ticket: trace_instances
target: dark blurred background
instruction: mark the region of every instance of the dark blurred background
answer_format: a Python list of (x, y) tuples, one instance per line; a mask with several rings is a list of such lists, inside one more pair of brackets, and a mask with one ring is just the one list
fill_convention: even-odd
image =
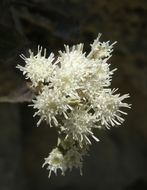
[[(121, 1), (117, 0), (29, 0), (1, 0), (0, 3), (0, 104), (0, 190), (79, 190), (83, 189), (114, 190), (147, 190), (147, 57), (147, 0), (125, 0)], [(32, 95), (27, 86), (21, 73), (14, 67), (18, 64), (24, 64), (23, 60), (18, 56), (22, 53), (28, 55), (28, 49), (36, 50), (38, 44), (42, 45), (48, 49), (48, 54), (52, 51), (56, 53), (59, 49), (63, 49), (63, 44), (75, 44), (81, 42), (85, 43), (85, 50), (89, 50), (89, 45), (97, 36), (100, 31), (103, 35), (101, 40), (119, 41), (115, 46), (113, 55), (110, 61), (112, 68), (118, 68), (114, 75), (112, 86), (118, 88), (121, 94), (130, 92), (131, 98), (127, 101), (132, 104), (132, 109), (128, 111), (128, 116), (126, 116), (126, 120), (120, 128), (114, 128), (109, 131), (98, 131), (97, 135), (100, 139), (100, 143), (93, 143), (89, 156), (85, 157), (83, 172), (83, 177), (80, 176), (79, 171), (67, 172), (65, 177), (61, 176), (51, 176), (51, 180), (47, 178), (48, 174), (47, 170), (41, 168), (45, 158), (56, 143), (57, 135), (55, 130), (43, 124), (38, 129), (36, 126), (36, 118), (32, 117), (34, 111), (29, 107), (27, 101), (31, 99)]]

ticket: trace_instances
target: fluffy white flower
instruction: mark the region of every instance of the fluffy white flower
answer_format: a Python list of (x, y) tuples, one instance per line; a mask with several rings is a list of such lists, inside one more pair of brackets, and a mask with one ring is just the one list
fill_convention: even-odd
[(61, 170), (61, 174), (64, 175), (67, 169), (70, 169), (70, 171), (75, 167), (80, 169), (80, 173), (82, 176), (83, 156), (87, 154), (87, 150), (83, 148), (83, 150), (77, 146), (77, 148), (74, 144), (74, 146), (68, 147), (68, 149), (64, 149), (64, 155), (58, 147), (57, 147), (52, 150), (47, 158), (45, 158), (45, 161), (42, 167), (45, 167), (43, 166), (48, 165), (47, 170), (49, 170), (49, 176), (47, 177), (50, 177), (52, 172), (54, 172), (57, 176), (57, 170)]
[(59, 55), (58, 60), (61, 64), (61, 67), (65, 69), (70, 69), (70, 67), (74, 68), (75, 69), (81, 68), (85, 63), (86, 65), (87, 59), (86, 61), (85, 53), (83, 53), (83, 44), (77, 44), (79, 45), (75, 45), (70, 48), (68, 45), (63, 46), (65, 47), (65, 51), (59, 51)]
[(35, 100), (33, 100), (33, 105), (34, 109), (38, 109), (34, 116), (39, 115), (40, 117), (40, 121), (39, 119), (38, 126), (42, 120), (44, 120), (52, 126), (52, 121), (56, 126), (58, 125), (58, 121), (56, 117), (59, 113), (60, 115), (62, 114), (66, 117), (67, 117), (66, 114), (67, 109), (71, 109), (70, 105), (68, 103), (68, 99), (64, 96), (63, 96), (59, 90), (54, 88), (52, 89), (51, 90), (48, 86), (44, 86), (41, 93), (38, 96), (37, 95)]
[[(85, 72), (83, 78), (82, 85), (81, 85), (83, 90), (84, 88), (86, 92), (87, 90), (89, 94), (93, 91), (97, 91), (97, 92), (105, 87), (106, 87), (110, 86), (111, 82), (111, 78), (113, 74), (116, 69), (110, 70), (109, 66), (111, 66), (107, 63), (107, 59), (101, 60), (96, 60), (92, 59), (87, 62), (87, 67), (86, 65)], [(91, 89), (91, 92), (90, 91)]]
[(71, 170), (74, 168), (72, 167), (78, 168), (80, 169), (80, 173), (82, 176), (82, 168), (83, 162), (82, 164), (83, 159), (82, 157), (83, 155), (78, 151), (76, 147), (72, 147), (72, 148), (68, 150), (64, 157), (65, 162), (67, 167)]
[(55, 65), (53, 65), (54, 59), (54, 55), (52, 52), (48, 58), (46, 58), (46, 49), (44, 49), (43, 57), (42, 54), (42, 48), (39, 48), (38, 46), (38, 52), (35, 56), (31, 50), (29, 50), (30, 56), (29, 58), (28, 58), (23, 55), (21, 55), (21, 57), (26, 63), (26, 65), (24, 67), (20, 65), (16, 66), (22, 71), (23, 71), (23, 74), (26, 75), (26, 79), (30, 79), (32, 83), (32, 86), (37, 87), (40, 82), (49, 82), (51, 77), (53, 74), (55, 69)]
[(42, 167), (45, 167), (43, 166), (48, 165), (47, 169), (49, 170), (49, 177), (50, 177), (52, 172), (55, 172), (53, 173), (57, 174), (57, 170), (60, 169), (62, 173), (63, 176), (67, 168), (67, 166), (65, 164), (65, 160), (63, 155), (59, 149), (58, 148), (54, 148), (56, 149), (53, 149), (47, 158), (45, 158), (45, 161)]
[(110, 126), (120, 125), (124, 120), (121, 116), (121, 114), (128, 114), (121, 110), (123, 108), (130, 108), (130, 105), (126, 103), (123, 102), (124, 99), (129, 98), (129, 95), (127, 94), (120, 96), (120, 94), (113, 94), (116, 90), (111, 91), (110, 89), (106, 89), (108, 90), (104, 90), (100, 93), (94, 98), (95, 97), (92, 97), (91, 102), (91, 106), (93, 109), (95, 113), (94, 115), (96, 116), (97, 120), (101, 123), (101, 127), (99, 126), (100, 128), (104, 126), (104, 127), (109, 128), (110, 128)]
[(66, 133), (66, 138), (71, 138), (78, 142), (82, 148), (83, 144), (91, 144), (91, 140), (90, 142), (89, 137), (93, 137), (96, 141), (99, 141), (94, 135), (92, 131), (95, 126), (94, 123), (94, 117), (89, 113), (86, 110), (80, 108), (74, 109), (69, 115), (68, 119), (65, 120), (63, 125), (62, 128), (61, 128), (64, 133)]
[(61, 52), (60, 50), (59, 52), (60, 56), (58, 57), (57, 62), (59, 62), (60, 66), (56, 71), (56, 77), (52, 80), (53, 86), (55, 86), (59, 88), (63, 92), (68, 94), (73, 93), (75, 93), (76, 89), (80, 88), (79, 87), (85, 72), (86, 72), (86, 67), (89, 60), (86, 58), (84, 53), (83, 52), (83, 44), (79, 44), (79, 45), (74, 46), (71, 48), (68, 47), (70, 46), (65, 46), (65, 51)]
[(98, 59), (104, 58), (106, 57), (110, 57), (112, 52), (113, 52), (113, 45), (117, 43), (115, 41), (113, 44), (109, 45), (110, 42), (109, 41), (105, 42), (100, 42), (99, 40), (101, 36), (101, 34), (99, 34), (96, 40), (95, 39), (92, 45), (91, 43), (91, 51), (88, 56), (89, 58)]

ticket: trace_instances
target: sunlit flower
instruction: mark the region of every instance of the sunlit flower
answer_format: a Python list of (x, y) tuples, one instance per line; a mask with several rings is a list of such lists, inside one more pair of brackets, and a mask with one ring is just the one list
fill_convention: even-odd
[(121, 110), (124, 108), (130, 108), (130, 105), (126, 103), (122, 102), (125, 100), (123, 99), (129, 98), (129, 95), (127, 94), (120, 96), (120, 94), (112, 94), (117, 90), (112, 91), (109, 89), (106, 90), (104, 90), (98, 95), (94, 98), (94, 96), (92, 99), (91, 106), (93, 109), (95, 113), (94, 114), (96, 117), (98, 121), (100, 121), (102, 127), (110, 128), (111, 126), (120, 125), (124, 120), (121, 115), (126, 115), (127, 113)]
[(66, 138), (70, 138), (69, 137), (79, 142), (80, 146), (82, 147), (83, 144), (91, 144), (91, 142), (89, 138), (90, 137), (94, 138), (97, 141), (99, 141), (94, 135), (92, 131), (95, 126), (94, 123), (94, 117), (89, 113), (85, 110), (78, 108), (76, 109), (74, 109), (69, 115), (68, 119), (65, 120), (63, 126), (62, 125), (62, 130), (65, 134), (66, 132)]
[(34, 53), (30, 50), (29, 49), (30, 57), (28, 58), (23, 55), (21, 55), (21, 57), (26, 63), (26, 65), (24, 67), (20, 65), (16, 66), (23, 72), (23, 74), (27, 77), (25, 78), (31, 80), (33, 86), (37, 87), (38, 86), (40, 82), (49, 82), (49, 81), (51, 77), (54, 73), (55, 65), (53, 65), (54, 59), (54, 55), (52, 52), (48, 58), (46, 58), (46, 50), (45, 48), (42, 56), (42, 48), (39, 48), (38, 46), (38, 52), (35, 56)]
[(36, 95), (36, 99), (33, 100), (33, 105), (34, 109), (36, 109), (39, 111), (36, 111), (35, 115), (39, 115), (40, 116), (40, 120), (39, 120), (37, 125), (39, 125), (40, 124), (42, 120), (44, 120), (52, 126), (52, 121), (56, 126), (58, 125), (58, 121), (56, 117), (59, 113), (59, 115), (63, 114), (66, 118), (67, 117), (66, 114), (67, 109), (71, 109), (70, 105), (68, 103), (68, 99), (64, 96), (63, 96), (59, 90), (54, 88), (55, 89), (51, 89), (47, 86), (44, 86), (41, 93), (37, 96)]
[(91, 49), (88, 55), (83, 50), (83, 44), (75, 45), (71, 47), (65, 44), (65, 51), (59, 51), (58, 56), (54, 57), (53, 53), (50, 54), (48, 58), (46, 58), (46, 49), (42, 54), (42, 48), (38, 48), (38, 53), (34, 56), (33, 52), (30, 51), (30, 57), (21, 56), (27, 64), (24, 66), (17, 66), (31, 83), (34, 90), (35, 96), (32, 106), (36, 111), (34, 116), (39, 116), (39, 120), (37, 124), (38, 126), (42, 121), (46, 121), (51, 126), (55, 126), (58, 131), (59, 136), (58, 140), (57, 147), (53, 149), (45, 161), (44, 165), (48, 165), (49, 177), (53, 171), (57, 175), (57, 170), (61, 170), (63, 176), (65, 172), (68, 169), (72, 170), (73, 167), (81, 169), (79, 170), (82, 175), (83, 156), (87, 154), (92, 138), (96, 141), (100, 141), (95, 135), (95, 130), (106, 128), (108, 129), (112, 126), (119, 126), (124, 120), (123, 115), (126, 115), (125, 108), (130, 108), (129, 104), (124, 102), (129, 96), (128, 94), (122, 95), (116, 94), (116, 90), (111, 90), (110, 86), (113, 74), (116, 69), (111, 70), (108, 61), (111, 56), (115, 42), (111, 44), (109, 41), (105, 42), (100, 42), (100, 38), (101, 34), (100, 33), (95, 41), (91, 45)]
[(60, 66), (56, 71), (56, 77), (54, 77), (52, 81), (53, 85), (57, 87), (65, 93), (69, 93), (68, 95), (71, 93), (75, 93), (76, 89), (78, 89), (80, 85), (83, 78), (84, 74), (86, 71), (86, 67), (89, 60), (86, 58), (84, 53), (83, 52), (83, 44), (78, 44), (80, 45), (73, 46), (71, 49), (70, 47), (65, 45), (65, 51), (59, 51), (59, 56), (57, 60), (60, 64)]

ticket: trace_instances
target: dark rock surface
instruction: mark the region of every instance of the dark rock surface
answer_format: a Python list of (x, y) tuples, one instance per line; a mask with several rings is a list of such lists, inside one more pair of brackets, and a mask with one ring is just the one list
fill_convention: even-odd
[(23, 151), (22, 148), (22, 139), (21, 141), (22, 136), (22, 132), (20, 126), (20, 117), (19, 110), (18, 106), (14, 104), (10, 104), (2, 103), (0, 106), (0, 189), (3, 190), (18, 190), (16, 189), (26, 190), (26, 186), (27, 184), (26, 180), (24, 176), (24, 172), (22, 168), (24, 168), (22, 160)]
[[(147, 86), (147, 60), (146, 56), (147, 44), (147, 0), (136, 0), (132, 1), (128, 0), (121, 1), (113, 0), (105, 0), (101, 1), (97, 0), (21, 0), (1, 0), (0, 5), (0, 102), (17, 102), (14, 104), (6, 103), (0, 103), (0, 190), (39, 190), (54, 189), (52, 190), (81, 189), (120, 190), (142, 190), (147, 189)], [(41, 168), (44, 159), (55, 144), (57, 136), (56, 131), (43, 124), (38, 128), (36, 128), (36, 119), (32, 118), (33, 110), (27, 107), (27, 103), (16, 103), (30, 100), (32, 96), (20, 72), (15, 69), (16, 64), (24, 64), (22, 60), (18, 57), (22, 52), (26, 55), (29, 48), (36, 50), (38, 44), (42, 45), (48, 49), (48, 53), (52, 51), (57, 52), (58, 49), (63, 48), (63, 44), (73, 44), (83, 42), (87, 45), (84, 49), (88, 49), (88, 44), (92, 42), (99, 32), (103, 33), (102, 40), (118, 41), (111, 60), (112, 68), (117, 67), (118, 69), (114, 75), (112, 85), (119, 88), (120, 93), (130, 93), (131, 97), (129, 101), (132, 105), (132, 109), (130, 110), (125, 122), (120, 128), (114, 128), (109, 131), (99, 131), (98, 135), (101, 141), (98, 143), (93, 143), (89, 156), (85, 158), (83, 175), (82, 178), (76, 170), (71, 173), (67, 173), (66, 177), (54, 176), (50, 179), (46, 178), (48, 174), (46, 170)]]

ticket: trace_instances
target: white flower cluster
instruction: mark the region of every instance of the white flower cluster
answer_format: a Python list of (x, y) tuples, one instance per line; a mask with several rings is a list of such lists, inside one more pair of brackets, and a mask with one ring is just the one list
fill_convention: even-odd
[(109, 42), (101, 42), (99, 41), (101, 34), (99, 34), (97, 39), (91, 45), (91, 50), (88, 55), (83, 52), (83, 44), (74, 45), (70, 49), (69, 45), (65, 45), (65, 51), (59, 51), (59, 55), (55, 57), (52, 52), (49, 57), (46, 57), (46, 49), (42, 54), (42, 48), (38, 48), (38, 52), (36, 56), (30, 51), (30, 57), (28, 58), (21, 54), (21, 56), (27, 64), (24, 67), (19, 65), (17, 66), (31, 83), (31, 87), (35, 88), (35, 99), (33, 99), (33, 107), (38, 111), (33, 115), (38, 115), (40, 118), (37, 124), (38, 126), (42, 121), (46, 121), (50, 126), (54, 126), (58, 131), (59, 136), (57, 145), (51, 152), (47, 158), (46, 157), (43, 166), (48, 164), (49, 177), (53, 171), (56, 175), (59, 168), (63, 176), (67, 169), (71, 169), (75, 167), (80, 169), (80, 173), (82, 174), (82, 168), (83, 156), (86, 155), (92, 138), (97, 141), (99, 141), (97, 137), (94, 134), (94, 129), (110, 128), (111, 126), (120, 125), (124, 120), (121, 116), (122, 114), (126, 114), (122, 109), (131, 107), (122, 101), (130, 96), (127, 94), (120, 96), (120, 94), (115, 94), (116, 89), (112, 90), (110, 89), (112, 75), (116, 69), (110, 71), (110, 65), (108, 64), (108, 60), (111, 56), (113, 50), (113, 46), (116, 42), (110, 45)]

